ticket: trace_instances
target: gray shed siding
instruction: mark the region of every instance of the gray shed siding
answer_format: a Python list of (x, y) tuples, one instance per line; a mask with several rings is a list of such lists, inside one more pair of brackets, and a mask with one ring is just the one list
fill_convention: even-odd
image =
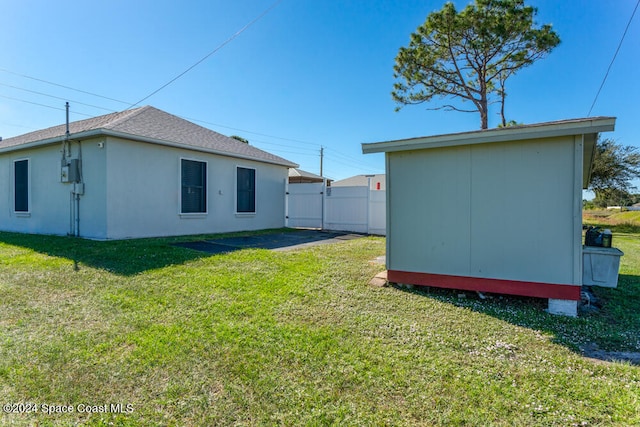
[(579, 285), (581, 280), (580, 229), (581, 200), (576, 200), (581, 191), (582, 168), (582, 137), (564, 136), (563, 137), (447, 147), (409, 151), (387, 152), (388, 219), (387, 266), (390, 270), (483, 278)]

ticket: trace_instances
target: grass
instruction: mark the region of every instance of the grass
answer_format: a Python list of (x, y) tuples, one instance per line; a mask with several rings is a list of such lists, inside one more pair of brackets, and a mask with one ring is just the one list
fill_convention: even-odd
[[(368, 280), (384, 267), (368, 262), (384, 253), (384, 239), (372, 237), (289, 252), (246, 250), (213, 256), (169, 245), (176, 239), (150, 239), (115, 242), (93, 242), (68, 238), (0, 233), (0, 403), (28, 403), (73, 406), (71, 414), (29, 413), (0, 413), (0, 425), (93, 425), (97, 426), (202, 425), (387, 425), (535, 426), (640, 425), (640, 367), (626, 363), (597, 361), (580, 356), (579, 348), (589, 342), (610, 351), (640, 351), (640, 234), (614, 232), (614, 243), (624, 251), (619, 288), (595, 291), (605, 304), (601, 312), (575, 319), (553, 316), (543, 312), (544, 301), (524, 298), (496, 297), (481, 301), (475, 295), (441, 290), (422, 291), (367, 287)], [(80, 404), (99, 409), (111, 404), (132, 405), (129, 413), (80, 413)]]
[(640, 211), (626, 211), (622, 212), (618, 210), (586, 210), (584, 213), (584, 222), (589, 225), (597, 225), (606, 228), (612, 229), (612, 231), (640, 233)]

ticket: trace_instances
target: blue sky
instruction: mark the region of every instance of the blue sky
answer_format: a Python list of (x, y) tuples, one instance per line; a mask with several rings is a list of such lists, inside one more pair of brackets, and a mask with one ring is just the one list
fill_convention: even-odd
[[(385, 172), (383, 154), (362, 156), (360, 143), (474, 130), (479, 128), (479, 115), (427, 110), (437, 104), (408, 106), (397, 112), (391, 97), (394, 57), (429, 13), (442, 7), (444, 0), (281, 0), (270, 12), (192, 70), (144, 102), (227, 135), (242, 135), (256, 146), (296, 162), (304, 169), (318, 174), (320, 146), (325, 146), (324, 172), (329, 178), (340, 179), (357, 174)], [(274, 4), (274, 0), (202, 1), (133, 0), (59, 1), (40, 0), (0, 1), (2, 24), (0, 70), (0, 135), (5, 138), (63, 123), (65, 99), (71, 103), (71, 121), (123, 110), (147, 96), (205, 56)], [(508, 80), (507, 118), (526, 124), (586, 116), (638, 0), (531, 0), (526, 3), (538, 7), (537, 23), (551, 23), (563, 42), (550, 55)], [(616, 131), (605, 135), (624, 145), (640, 146), (638, 127), (640, 120), (640, 16), (637, 12), (591, 116), (617, 116)], [(497, 108), (489, 116), (490, 128), (499, 125)], [(462, 9), (469, 1), (454, 1)]]

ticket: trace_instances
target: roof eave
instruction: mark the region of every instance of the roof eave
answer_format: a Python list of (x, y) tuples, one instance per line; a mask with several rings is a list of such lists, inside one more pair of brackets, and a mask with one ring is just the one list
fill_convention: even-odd
[[(204, 147), (200, 147), (136, 135), (100, 128), (72, 134), (67, 138), (70, 140), (80, 140), (103, 136), (107, 136), (172, 147), (185, 149), (236, 158), (264, 163), (272, 164), (289, 168), (297, 168), (299, 165), (289, 161), (281, 162), (265, 159), (260, 159), (250, 156), (245, 156), (240, 154), (211, 149)], [(0, 153), (22, 150), (60, 143), (66, 139), (65, 135), (60, 136), (18, 145), (0, 148)]]
[(232, 153), (224, 151), (184, 144), (158, 139), (135, 135), (109, 130), (104, 130), (103, 135), (153, 144), (185, 149), (201, 152), (246, 160), (256, 161), (256, 162), (272, 164), (289, 168), (296, 168), (300, 165), (289, 161), (281, 162), (275, 160), (261, 159), (236, 153)]
[(23, 144), (0, 147), (0, 153), (12, 152), (13, 151), (19, 151), (49, 145), (62, 142), (66, 139), (63, 135), (59, 137), (49, 138), (41, 140), (29, 142)]

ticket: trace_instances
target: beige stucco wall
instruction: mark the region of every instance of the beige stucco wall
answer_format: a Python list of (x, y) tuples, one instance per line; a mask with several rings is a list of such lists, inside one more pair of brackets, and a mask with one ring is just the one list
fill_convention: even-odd
[[(285, 181), (288, 176), (288, 168), (212, 154), (137, 142), (126, 141), (109, 137), (105, 144), (107, 159), (106, 189), (107, 197), (107, 237), (111, 239), (227, 232), (284, 227), (284, 213)], [(207, 162), (207, 214), (180, 215), (180, 162), (182, 158)], [(256, 214), (236, 214), (236, 166), (256, 168)]]
[(387, 267), (391, 270), (562, 284), (580, 284), (580, 226), (582, 159), (582, 138), (570, 136), (564, 137), (395, 152), (387, 153), (388, 216)]
[[(61, 143), (42, 147), (6, 153), (0, 156), (0, 226), (0, 230), (42, 234), (67, 235), (70, 231), (70, 194), (72, 184), (60, 182), (61, 162)], [(82, 235), (94, 238), (104, 238), (105, 211), (104, 190), (103, 184), (104, 162), (94, 143), (84, 141), (82, 145), (83, 162), (89, 166), (84, 168), (84, 177), (88, 191), (81, 201), (81, 222), (80, 226)], [(14, 212), (13, 162), (20, 159), (29, 159), (30, 173), (30, 201), (28, 214)], [(74, 158), (78, 156), (78, 142), (71, 142), (71, 154)]]
[(106, 228), (107, 220), (107, 211), (108, 201), (106, 198), (106, 182), (105, 177), (107, 165), (106, 161), (105, 140), (103, 137), (82, 141), (82, 170), (83, 180), (85, 184), (85, 193), (80, 198), (80, 236), (97, 239), (104, 239), (108, 237)]
[[(289, 169), (285, 167), (205, 153), (113, 138), (101, 137), (72, 143), (72, 157), (77, 157), (80, 144), (82, 149), (83, 176), (85, 191), (80, 200), (80, 236), (93, 239), (115, 239), (239, 231), (284, 227), (285, 185)], [(64, 235), (70, 233), (70, 195), (72, 184), (60, 183), (61, 143), (48, 146), (4, 153), (0, 157), (0, 230), (30, 233)], [(180, 215), (180, 158), (207, 161), (208, 212), (204, 215)], [(256, 168), (256, 214), (236, 214), (236, 166)], [(13, 160), (30, 159), (30, 213), (26, 215), (13, 213)]]

